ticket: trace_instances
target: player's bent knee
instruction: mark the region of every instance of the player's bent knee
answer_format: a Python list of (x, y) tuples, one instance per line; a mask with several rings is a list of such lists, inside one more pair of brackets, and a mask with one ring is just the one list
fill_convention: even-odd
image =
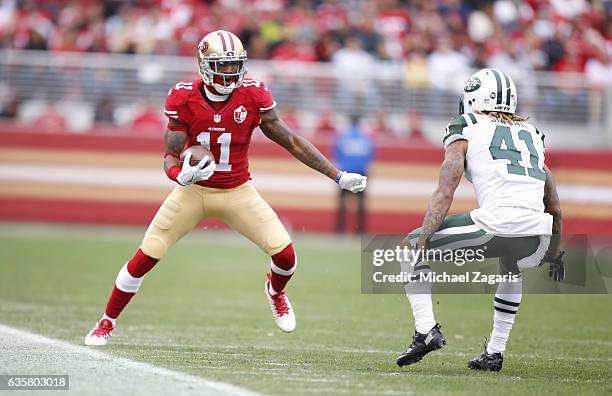
[(264, 249), (263, 249), (268, 255), (273, 256), (277, 254), (285, 249), (292, 244), (292, 240), (288, 238), (279, 238), (275, 240), (268, 240)]
[(262, 250), (264, 250), (268, 255), (272, 256), (282, 251), (288, 246), (292, 244), (291, 238), (282, 224), (276, 215), (273, 222), (269, 222), (267, 227), (265, 227), (264, 234)]
[(157, 236), (154, 235), (150, 236), (145, 236), (140, 248), (144, 254), (154, 259), (160, 260), (166, 253), (168, 249), (168, 245), (165, 240)]
[(547, 250), (550, 243), (550, 236), (546, 235), (542, 235), (537, 238), (539, 239), (537, 248), (532, 254), (526, 257), (521, 258), (516, 263), (519, 271), (523, 271), (528, 268), (537, 267), (541, 263), (545, 256)]

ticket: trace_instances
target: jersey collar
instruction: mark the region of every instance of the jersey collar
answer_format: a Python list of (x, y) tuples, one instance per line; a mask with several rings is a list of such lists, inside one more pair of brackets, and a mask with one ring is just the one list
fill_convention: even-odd
[(203, 84), (204, 91), (207, 98), (210, 100), (214, 102), (221, 102), (225, 101), (229, 98), (229, 94), (227, 95), (218, 95), (211, 92), (209, 90), (206, 85), (207, 84)]

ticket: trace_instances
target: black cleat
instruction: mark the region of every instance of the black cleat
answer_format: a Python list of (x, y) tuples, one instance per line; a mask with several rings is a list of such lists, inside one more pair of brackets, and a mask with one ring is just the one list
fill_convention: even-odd
[(503, 353), (496, 353), (490, 354), (485, 350), (480, 355), (468, 362), (468, 368), (476, 370), (491, 371), (499, 371), (502, 369), (503, 361)]
[(396, 363), (400, 367), (418, 362), (427, 354), (432, 351), (440, 349), (447, 343), (440, 329), (440, 324), (436, 324), (427, 334), (422, 334), (415, 331), (412, 341), (406, 352), (402, 353), (397, 359)]

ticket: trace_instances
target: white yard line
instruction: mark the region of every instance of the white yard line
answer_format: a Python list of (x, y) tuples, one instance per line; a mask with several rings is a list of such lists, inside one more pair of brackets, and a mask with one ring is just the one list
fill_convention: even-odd
[[(208, 380), (196, 376), (111, 355), (92, 348), (76, 345), (0, 324), (0, 348), (3, 352), (0, 356), (1, 373), (11, 375), (40, 374), (70, 374), (70, 393), (82, 395), (132, 395), (136, 394), (157, 395), (217, 395), (256, 396), (260, 394), (244, 388), (221, 382)], [(66, 394), (65, 390), (57, 394)]]

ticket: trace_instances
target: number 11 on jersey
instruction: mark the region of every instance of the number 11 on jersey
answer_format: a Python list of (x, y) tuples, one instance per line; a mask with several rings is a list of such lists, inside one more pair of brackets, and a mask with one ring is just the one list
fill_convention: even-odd
[[(230, 155), (231, 133), (227, 132), (218, 136), (216, 143), (220, 145), (220, 157), (217, 162), (217, 165), (215, 171), (228, 172), (232, 170), (232, 166), (229, 162)], [(202, 145), (211, 151), (211, 132), (201, 132), (197, 137), (197, 141)]]

